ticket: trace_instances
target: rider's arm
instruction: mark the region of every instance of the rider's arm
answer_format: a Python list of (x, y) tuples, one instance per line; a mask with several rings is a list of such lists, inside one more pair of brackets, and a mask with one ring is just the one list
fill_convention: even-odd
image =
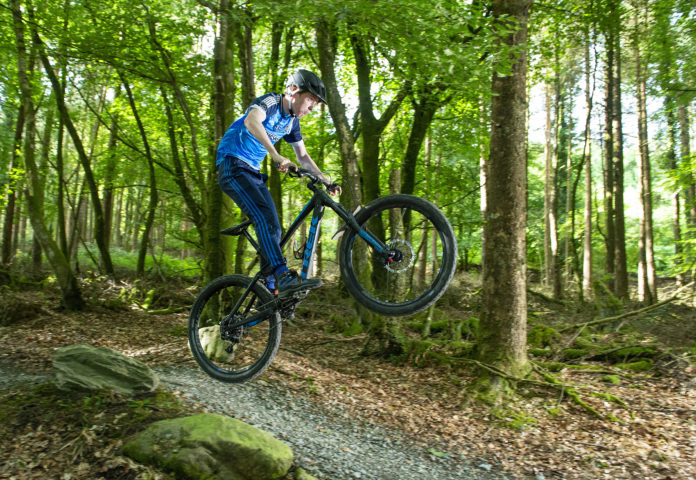
[(295, 163), (279, 154), (269, 137), (262, 123), (266, 119), (266, 115), (265, 111), (259, 108), (252, 108), (247, 115), (244, 121), (244, 124), (249, 131), (267, 150), (274, 164), (277, 164), (280, 171), (286, 172)]
[(329, 179), (322, 173), (315, 163), (311, 158), (307, 151), (303, 139), (298, 141), (291, 144), (295, 152), (296, 157), (300, 165), (304, 168), (318, 175), (320, 179), (327, 183), (331, 183)]
[(332, 195), (339, 194), (339, 196), (342, 192), (341, 186), (336, 184), (332, 184), (328, 178), (322, 173), (308, 153), (304, 144), (303, 140), (299, 140), (299, 141), (291, 143), (296, 155), (298, 161), (302, 167), (318, 175), (327, 185), (331, 185), (331, 188), (327, 187), (327, 191)]

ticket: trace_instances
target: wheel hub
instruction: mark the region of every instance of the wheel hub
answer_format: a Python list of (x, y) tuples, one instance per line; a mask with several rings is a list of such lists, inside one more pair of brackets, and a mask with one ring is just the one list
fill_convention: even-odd
[(238, 344), (241, 340), (244, 334), (245, 328), (241, 326), (230, 328), (230, 326), (238, 322), (242, 318), (238, 315), (233, 315), (225, 318), (221, 323), (220, 328), (221, 336), (222, 340), (229, 341), (234, 345)]
[(387, 245), (390, 251), (385, 267), (389, 272), (396, 273), (401, 273), (411, 268), (414, 263), (415, 257), (415, 253), (411, 244), (407, 241), (403, 239), (395, 239), (390, 242)]

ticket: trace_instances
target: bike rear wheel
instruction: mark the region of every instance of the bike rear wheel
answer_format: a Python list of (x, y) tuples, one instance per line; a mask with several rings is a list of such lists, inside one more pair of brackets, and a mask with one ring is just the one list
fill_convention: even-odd
[(229, 325), (258, 313), (259, 309), (273, 301), (274, 297), (265, 287), (258, 282), (253, 285), (247, 297), (233, 316), (231, 311), (253, 280), (243, 275), (230, 275), (216, 278), (204, 288), (195, 301), (190, 312), (188, 331), (189, 345), (194, 357), (203, 370), (212, 377), (224, 382), (237, 383), (253, 379), (262, 373), (274, 359), (280, 343), (282, 327), (280, 315), (277, 310), (272, 311), (267, 317), (255, 325), (230, 329)]
[(457, 254), (457, 242), (452, 228), (446, 217), (436, 206), (420, 197), (400, 194), (380, 197), (355, 214), (358, 224), (384, 243), (393, 254), (389, 262), (373, 250), (366, 254), (365, 242), (357, 241), (358, 233), (348, 228), (341, 241), (340, 254), (340, 266), (345, 285), (354, 298), (368, 309), (384, 315), (397, 316), (414, 314), (427, 308), (442, 296), (455, 273)]

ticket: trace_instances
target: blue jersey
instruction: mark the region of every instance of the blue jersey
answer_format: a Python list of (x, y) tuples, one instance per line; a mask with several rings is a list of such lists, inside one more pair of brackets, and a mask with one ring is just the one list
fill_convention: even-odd
[(274, 144), (282, 138), (289, 143), (294, 143), (302, 140), (299, 119), (284, 112), (282, 106), (283, 96), (279, 94), (269, 93), (254, 100), (243, 116), (234, 122), (228, 129), (221, 140), (217, 152), (217, 166), (221, 163), (226, 155), (231, 155), (244, 161), (254, 169), (259, 170), (261, 162), (268, 152), (264, 146), (252, 135), (244, 124), (244, 120), (250, 111), (255, 108), (261, 108), (266, 114), (266, 118), (262, 123), (270, 139)]

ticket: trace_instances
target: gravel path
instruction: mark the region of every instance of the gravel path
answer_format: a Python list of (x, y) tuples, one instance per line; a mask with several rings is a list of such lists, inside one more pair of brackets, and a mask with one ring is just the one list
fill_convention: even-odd
[[(394, 431), (349, 417), (340, 405), (318, 405), (306, 399), (293, 396), (286, 390), (264, 382), (237, 384), (224, 384), (206, 376), (198, 369), (189, 366), (156, 368), (164, 387), (182, 392), (190, 402), (196, 403), (212, 412), (230, 415), (266, 431), (291, 446), (300, 465), (318, 478), (336, 480), (465, 480), (495, 480), (507, 478), (485, 459), (480, 458), (468, 459), (456, 453), (443, 452), (437, 445), (420, 446), (404, 436), (403, 432)], [(432, 447), (438, 456), (427, 452)]]
[[(318, 405), (307, 399), (293, 396), (287, 389), (261, 381), (241, 384), (225, 384), (208, 377), (197, 368), (191, 366), (155, 367), (164, 388), (181, 392), (187, 401), (195, 403), (211, 412), (224, 414), (237, 418), (268, 432), (292, 447), (298, 465), (322, 480), (502, 480), (508, 479), (484, 458), (467, 458), (437, 445), (419, 445), (399, 431), (392, 430), (350, 417), (340, 405)], [(39, 383), (48, 380), (47, 376), (28, 375), (10, 366), (0, 364), (0, 391), (7, 390), (20, 383)], [(431, 448), (437, 455), (429, 453)]]

